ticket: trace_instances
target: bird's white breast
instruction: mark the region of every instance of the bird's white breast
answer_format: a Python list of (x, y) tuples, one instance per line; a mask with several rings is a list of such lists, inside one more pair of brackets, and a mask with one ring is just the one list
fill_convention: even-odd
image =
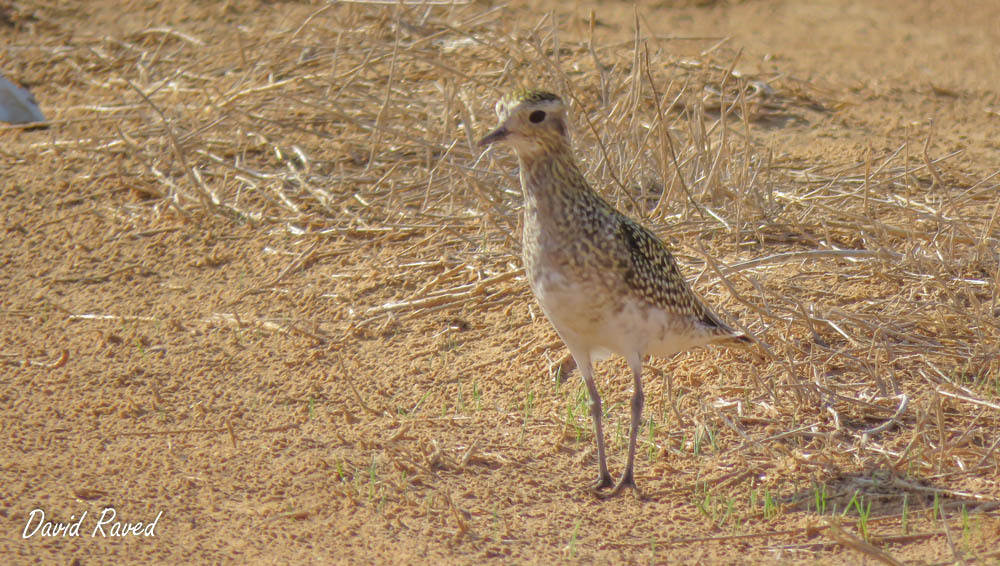
[(570, 277), (558, 270), (548, 269), (529, 277), (532, 288), (544, 312), (571, 350), (590, 353), (593, 359), (601, 359), (611, 352), (627, 357), (633, 354), (651, 354), (662, 357), (668, 357), (680, 351), (708, 343), (707, 336), (684, 318), (658, 308), (640, 299), (628, 295), (616, 294), (596, 281)]

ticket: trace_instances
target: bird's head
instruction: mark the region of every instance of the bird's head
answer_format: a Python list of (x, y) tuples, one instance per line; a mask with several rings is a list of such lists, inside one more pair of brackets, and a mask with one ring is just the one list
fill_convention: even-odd
[(565, 105), (557, 95), (548, 92), (536, 90), (518, 90), (503, 97), (496, 103), (496, 112), (499, 119), (499, 126), (480, 140), (479, 146), (483, 147), (500, 142), (509, 143), (521, 157), (544, 151), (553, 151), (568, 144), (567, 114)]

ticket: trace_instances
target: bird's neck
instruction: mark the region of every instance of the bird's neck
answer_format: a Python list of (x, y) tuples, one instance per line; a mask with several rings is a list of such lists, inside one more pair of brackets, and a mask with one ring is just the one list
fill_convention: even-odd
[(564, 218), (570, 208), (597, 197), (585, 179), (568, 147), (560, 147), (543, 155), (519, 154), (520, 174), (521, 184), (525, 199), (525, 212), (543, 218), (557, 219)]

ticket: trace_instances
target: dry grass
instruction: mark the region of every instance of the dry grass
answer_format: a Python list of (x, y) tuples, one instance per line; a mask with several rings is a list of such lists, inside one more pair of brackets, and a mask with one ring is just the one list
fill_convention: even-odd
[[(656, 364), (676, 375), (720, 376), (702, 384), (689, 378), (666, 394), (652, 385), (651, 417), (662, 429), (643, 438), (643, 449), (669, 468), (698, 464), (683, 458), (707, 438), (732, 473), (702, 477), (706, 521), (715, 519), (710, 496), (738, 498), (737, 513), (752, 521), (770, 516), (745, 496), (772, 489), (779, 513), (823, 513), (813, 505), (815, 487), (845, 514), (853, 496), (877, 503), (870, 533), (855, 523), (849, 530), (884, 545), (907, 536), (905, 505), (940, 505), (945, 515), (927, 520), (924, 530), (956, 528), (958, 514), (994, 515), (1000, 496), (997, 439), (1000, 433), (1000, 346), (997, 176), (977, 177), (953, 165), (954, 153), (934, 154), (933, 128), (919, 125), (891, 151), (871, 149), (847, 163), (800, 163), (783, 156), (779, 131), (832, 111), (839, 102), (810, 84), (781, 76), (744, 76), (734, 72), (739, 57), (721, 43), (707, 40), (700, 59), (672, 56), (672, 39), (638, 36), (630, 43), (601, 45), (580, 22), (567, 26), (546, 17), (515, 27), (501, 9), (473, 3), (435, 6), (352, 2), (291, 11), (275, 25), (244, 17), (244, 27), (136, 27), (131, 33), (10, 48), (27, 62), (16, 71), (29, 82), (76, 90), (79, 103), (61, 110), (45, 137), (0, 153), (8, 167), (57, 156), (82, 194), (131, 192), (133, 203), (94, 212), (119, 217), (138, 234), (224, 221), (291, 236), (292, 248), (282, 267), (238, 293), (214, 321), (270, 331), (291, 331), (318, 343), (344, 343), (441, 312), (461, 313), (466, 320), (530, 302), (521, 277), (518, 240), (520, 197), (511, 157), (480, 153), (473, 142), (493, 124), (492, 101), (513, 86), (547, 86), (573, 102), (576, 146), (593, 184), (611, 201), (671, 241), (707, 301), (761, 340), (760, 355), (699, 352)], [(286, 313), (285, 319), (241, 312), (241, 303), (256, 294), (299, 293), (294, 275), (328, 258), (391, 249), (391, 275), (345, 270), (335, 282), (335, 289), (383, 288), (375, 293), (345, 293), (321, 315)], [(509, 466), (503, 452), (471, 447), (453, 457), (435, 447), (415, 456), (384, 447), (380, 457), (404, 469), (464, 469), (471, 459)], [(569, 430), (589, 431), (585, 410), (567, 417), (566, 395), (541, 393), (538, 412)], [(832, 523), (811, 527), (828, 541), (863, 552), (871, 545)], [(554, 342), (527, 347), (510, 357), (537, 370), (542, 353), (562, 347)], [(352, 384), (355, 419), (376, 418), (384, 412)], [(456, 501), (430, 501), (454, 514), (449, 526), (459, 539), (468, 527)], [(985, 555), (993, 550), (988, 541), (972, 540), (954, 555)], [(363, 500), (348, 481), (341, 495)], [(750, 529), (753, 536), (778, 536), (773, 529)], [(467, 369), (503, 362), (469, 361)], [(116, 275), (98, 270), (87, 281)]]

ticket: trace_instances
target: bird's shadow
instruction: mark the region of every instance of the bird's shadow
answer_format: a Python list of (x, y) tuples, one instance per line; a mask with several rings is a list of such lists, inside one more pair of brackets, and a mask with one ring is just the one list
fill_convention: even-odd
[(805, 512), (828, 516), (842, 516), (852, 520), (864, 517), (866, 521), (877, 519), (890, 520), (894, 518), (905, 522), (907, 517), (919, 514), (939, 520), (957, 513), (968, 515), (990, 511), (1000, 508), (1000, 501), (969, 492), (940, 485), (929, 479), (902, 476), (890, 469), (871, 469), (853, 473), (844, 473), (820, 480), (812, 480), (810, 484), (778, 498), (782, 513)]

